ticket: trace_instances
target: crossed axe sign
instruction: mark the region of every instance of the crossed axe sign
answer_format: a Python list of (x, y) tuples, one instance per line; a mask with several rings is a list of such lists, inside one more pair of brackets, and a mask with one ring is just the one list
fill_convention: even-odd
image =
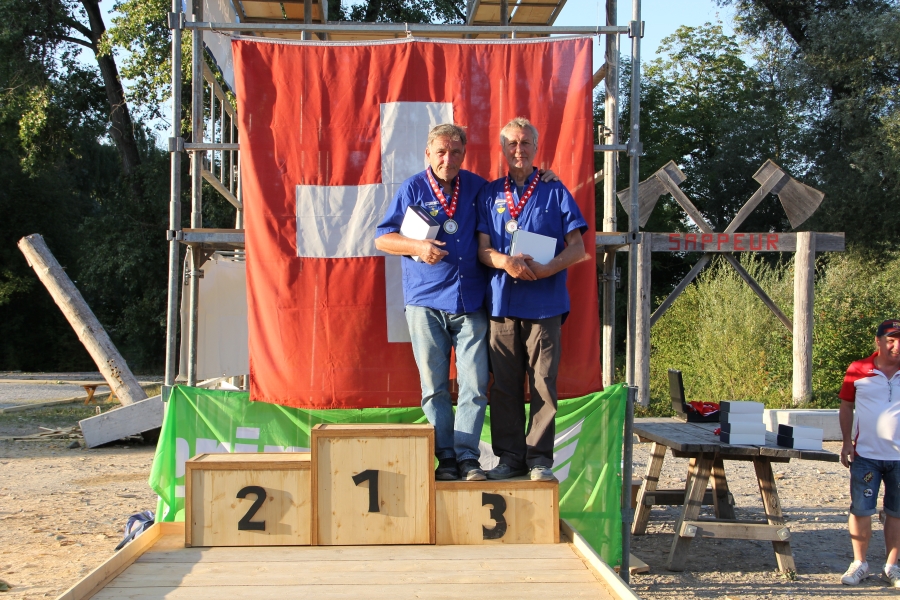
[[(795, 180), (769, 158), (753, 176), (761, 186), (745, 203), (723, 233), (728, 234), (734, 233), (752, 212), (770, 192), (777, 195), (794, 229), (808, 219), (820, 205), (824, 197), (824, 193)], [(638, 185), (638, 196), (639, 226), (644, 227), (660, 197), (669, 192), (705, 235), (716, 233), (699, 211), (678, 186), (687, 179), (674, 161), (670, 161), (650, 177)], [(793, 331), (793, 324), (731, 253), (723, 253), (724, 257), (789, 331)], [(707, 251), (651, 316), (651, 327), (709, 262), (715, 253)], [(629, 188), (617, 193), (620, 202), (630, 217)]]

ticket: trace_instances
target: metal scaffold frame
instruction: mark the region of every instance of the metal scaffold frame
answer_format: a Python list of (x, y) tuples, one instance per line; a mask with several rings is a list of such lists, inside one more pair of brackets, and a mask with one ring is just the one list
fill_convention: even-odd
[[(632, 19), (625, 27), (617, 25), (618, 0), (606, 0), (606, 26), (568, 27), (552, 25), (566, 0), (534, 3), (526, 0), (491, 2), (469, 0), (467, 25), (327, 22), (326, 4), (304, 0), (302, 18), (290, 15), (280, 3), (277, 17), (267, 19), (246, 15), (240, 0), (233, 0), (241, 22), (222, 23), (204, 22), (200, 2), (194, 0), (193, 21), (187, 20), (180, 0), (172, 0), (168, 24), (173, 33), (171, 51), (172, 135), (169, 139), (171, 182), (168, 240), (169, 263), (165, 378), (163, 395), (166, 399), (178, 373), (179, 289), (187, 282), (188, 306), (187, 333), (187, 385), (196, 385), (199, 279), (203, 262), (214, 252), (239, 253), (243, 250), (243, 209), (240, 181), (236, 115), (203, 57), (202, 31), (322, 40), (379, 39), (398, 37), (452, 38), (495, 38), (542, 37), (553, 35), (605, 35), (605, 62), (594, 75), (594, 87), (605, 82), (605, 121), (593, 150), (604, 154), (603, 170), (595, 175), (595, 182), (604, 181), (602, 230), (596, 238), (601, 273), (602, 385), (613, 385), (615, 373), (615, 298), (617, 283), (616, 250), (629, 247), (626, 379), (629, 388), (624, 431), (622, 512), (623, 556), (620, 577), (628, 583), (631, 526), (632, 432), (635, 399), (638, 292), (638, 253), (639, 232), (638, 189), (641, 146), (640, 137), (640, 53), (643, 30), (640, 0), (632, 0)], [(202, 184), (204, 180), (236, 207), (235, 230), (202, 230)], [(631, 38), (630, 128), (627, 143), (620, 142), (618, 102), (621, 34)], [(189, 144), (181, 137), (182, 59), (182, 31), (192, 31), (191, 71), (192, 75), (191, 127), (194, 137)], [(630, 170), (630, 203), (628, 232), (617, 232), (616, 181), (620, 151), (628, 154)], [(185, 151), (190, 155), (191, 193), (191, 229), (182, 230), (182, 158)], [(180, 247), (187, 245), (184, 275), (180, 276)], [(542, 14), (543, 23), (528, 23), (529, 15)], [(204, 111), (209, 108), (211, 122), (205, 128)], [(209, 105), (204, 105), (205, 84), (209, 86)], [(208, 151), (213, 154), (206, 169)], [(296, 2), (291, 11), (300, 10)]]

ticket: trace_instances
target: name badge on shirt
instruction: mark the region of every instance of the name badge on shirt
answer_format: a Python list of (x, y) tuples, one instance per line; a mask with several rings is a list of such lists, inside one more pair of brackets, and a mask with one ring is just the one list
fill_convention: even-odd
[(506, 210), (506, 203), (505, 199), (499, 199), (495, 201), (495, 208), (498, 214), (503, 214)]
[(440, 211), (440, 204), (435, 201), (431, 202), (425, 202), (425, 206), (431, 216), (434, 217), (438, 215)]

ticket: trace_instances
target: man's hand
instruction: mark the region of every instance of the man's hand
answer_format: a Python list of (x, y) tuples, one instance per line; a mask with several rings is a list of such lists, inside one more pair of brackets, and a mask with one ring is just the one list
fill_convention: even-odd
[(520, 254), (508, 257), (503, 266), (504, 270), (513, 278), (520, 279), (527, 281), (533, 281), (537, 279), (536, 275), (531, 269), (528, 263), (533, 261), (531, 255)]
[(854, 454), (854, 447), (852, 442), (844, 442), (841, 450), (840, 457), (840, 461), (843, 466), (849, 468), (851, 462), (852, 462)]
[(422, 240), (420, 244), (420, 249), (417, 254), (425, 264), (433, 265), (442, 260), (442, 258), (449, 253), (439, 247), (444, 246), (445, 242), (434, 240)]
[(532, 259), (527, 259), (526, 264), (534, 274), (536, 279), (541, 279), (552, 276), (555, 272), (546, 265), (538, 262)]
[(541, 177), (541, 181), (543, 182), (560, 181), (559, 177), (551, 170), (547, 169), (549, 170), (543, 171), (545, 170), (539, 170), (539, 176)]

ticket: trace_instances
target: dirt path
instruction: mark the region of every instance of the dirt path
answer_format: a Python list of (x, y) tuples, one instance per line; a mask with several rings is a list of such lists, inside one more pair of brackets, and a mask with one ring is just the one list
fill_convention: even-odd
[[(900, 593), (873, 576), (856, 588), (842, 585), (838, 579), (853, 558), (846, 526), (849, 503), (848, 472), (838, 463), (794, 460), (786, 464), (773, 463), (782, 507), (792, 534), (791, 544), (797, 568), (796, 578), (792, 580), (776, 572), (777, 565), (771, 542), (727, 540), (694, 540), (690, 547), (690, 555), (684, 573), (669, 572), (665, 568), (680, 507), (653, 508), (647, 535), (632, 537), (632, 552), (651, 566), (651, 573), (633, 576), (631, 586), (641, 598), (656, 599), (730, 598), (734, 600), (759, 600), (779, 597), (831, 599), (851, 596), (869, 598), (899, 598)], [(730, 491), (734, 494), (737, 519), (765, 519), (752, 463), (726, 461), (725, 465)], [(660, 481), (660, 489), (684, 487), (688, 459), (676, 459), (668, 454)], [(879, 572), (884, 564), (884, 540), (881, 526), (876, 519), (869, 555), (870, 571)], [(650, 444), (635, 445), (635, 477), (645, 474)], [(840, 442), (825, 442), (825, 449), (838, 453)], [(713, 516), (712, 508), (704, 507), (700, 516)]]

